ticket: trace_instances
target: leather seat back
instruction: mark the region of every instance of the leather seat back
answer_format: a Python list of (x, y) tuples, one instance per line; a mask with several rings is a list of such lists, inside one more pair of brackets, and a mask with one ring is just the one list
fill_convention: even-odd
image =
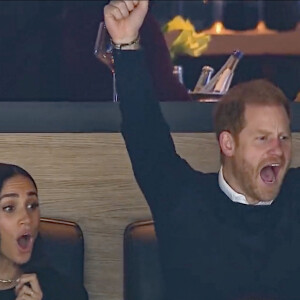
[(162, 285), (162, 276), (156, 236), (153, 221), (137, 221), (127, 226), (124, 235), (124, 300), (163, 300)]
[(61, 273), (78, 282), (83, 283), (84, 246), (83, 234), (78, 224), (73, 222), (48, 218), (41, 218), (40, 227), (40, 235), (42, 239), (43, 249), (50, 265)]

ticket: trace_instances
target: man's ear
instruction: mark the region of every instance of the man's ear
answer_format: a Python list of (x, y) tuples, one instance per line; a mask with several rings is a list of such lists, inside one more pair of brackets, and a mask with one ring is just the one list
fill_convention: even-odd
[(219, 139), (219, 143), (221, 150), (221, 151), (224, 155), (228, 157), (232, 157), (234, 155), (235, 151), (235, 141), (231, 133), (227, 131), (224, 131), (220, 133)]

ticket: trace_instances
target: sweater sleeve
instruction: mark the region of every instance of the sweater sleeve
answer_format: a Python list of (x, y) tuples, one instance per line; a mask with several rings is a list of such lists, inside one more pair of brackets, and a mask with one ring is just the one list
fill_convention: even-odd
[(114, 53), (118, 93), (122, 118), (122, 132), (131, 161), (136, 179), (149, 204), (153, 214), (164, 211), (175, 205), (174, 200), (182, 188), (192, 175), (194, 171), (186, 162), (177, 155), (173, 141), (171, 137), (169, 128), (163, 117), (157, 97), (152, 86), (151, 77), (148, 72), (144, 58), (143, 50), (133, 51), (120, 51), (116, 50)]

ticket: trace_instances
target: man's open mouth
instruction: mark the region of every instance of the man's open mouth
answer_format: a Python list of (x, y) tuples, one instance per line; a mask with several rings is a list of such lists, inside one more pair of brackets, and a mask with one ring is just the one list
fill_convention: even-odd
[(278, 163), (272, 163), (263, 167), (260, 172), (260, 176), (263, 182), (267, 184), (270, 184), (275, 183), (276, 180), (279, 172), (280, 170), (280, 164)]

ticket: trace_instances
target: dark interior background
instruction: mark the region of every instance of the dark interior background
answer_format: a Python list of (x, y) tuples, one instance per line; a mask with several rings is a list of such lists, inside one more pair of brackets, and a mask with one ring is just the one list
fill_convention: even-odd
[[(107, 1), (0, 1), (0, 100), (31, 101), (63, 100), (76, 101), (112, 101), (112, 77), (109, 69), (94, 57), (93, 50), (99, 23), (102, 18), (102, 10)], [(260, 77), (267, 77), (281, 87), (290, 99), (294, 99), (296, 95), (300, 90), (300, 56), (260, 57), (244, 57), (237, 70), (233, 83)], [(197, 30), (208, 28), (220, 14), (215, 1), (208, 0), (206, 4), (201, 1), (157, 1), (152, 1), (152, 12), (161, 25), (178, 14), (191, 19)], [(263, 16), (269, 28), (282, 31), (294, 29), (299, 19), (299, 1), (263, 1)], [(225, 1), (222, 10), (222, 15), (224, 23), (227, 28), (241, 30), (255, 28), (259, 15), (258, 1)], [(204, 56), (197, 59), (186, 57), (179, 57), (174, 63), (184, 65), (184, 80), (187, 88), (193, 88), (203, 64), (208, 64), (217, 69), (224, 63), (227, 57), (208, 57)]]

